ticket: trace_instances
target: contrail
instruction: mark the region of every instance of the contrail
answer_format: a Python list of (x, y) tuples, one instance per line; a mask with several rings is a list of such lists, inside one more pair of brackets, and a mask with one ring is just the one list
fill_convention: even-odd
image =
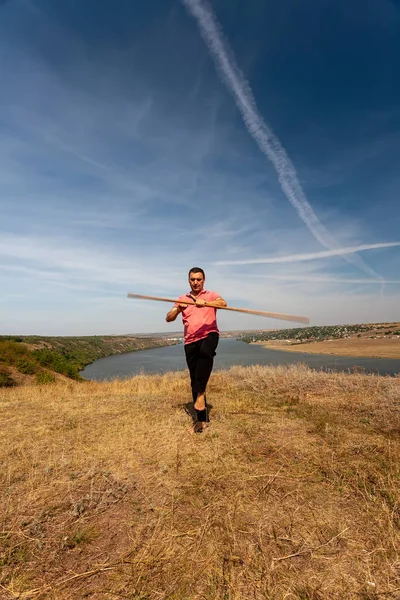
[[(224, 37), (222, 30), (207, 2), (202, 0), (181, 0), (187, 10), (197, 21), (201, 33), (225, 84), (232, 94), (248, 131), (264, 154), (272, 163), (277, 173), (282, 190), (306, 226), (315, 238), (321, 245), (330, 250), (338, 246), (337, 242), (331, 234), (319, 220), (312, 207), (305, 196), (297, 176), (295, 168), (279, 140), (259, 113), (251, 88), (237, 64), (233, 53)], [(372, 269), (358, 256), (352, 256), (345, 258), (370, 275), (381, 280), (381, 276)]]
[[(291, 275), (267, 274), (265, 275), (247, 275), (247, 278), (254, 279), (271, 279), (290, 282), (321, 283), (336, 283), (343, 284), (343, 283), (380, 285), (381, 283), (388, 284), (400, 285), (400, 280), (389, 280), (377, 281), (376, 279), (346, 278), (328, 277), (330, 276), (313, 276)], [(242, 277), (241, 281), (243, 281)]]
[(338, 248), (317, 252), (291, 255), (260, 258), (234, 261), (221, 261), (214, 263), (218, 265), (238, 265), (261, 264), (290, 263), (294, 263), (313, 260), (330, 257), (350, 255), (363, 251), (400, 246), (400, 242), (389, 242), (387, 243), (365, 244), (362, 245)]

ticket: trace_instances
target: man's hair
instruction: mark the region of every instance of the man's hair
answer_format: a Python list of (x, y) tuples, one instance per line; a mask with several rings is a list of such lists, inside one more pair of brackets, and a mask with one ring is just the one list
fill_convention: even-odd
[(205, 274), (203, 269), (198, 267), (194, 267), (190, 269), (188, 276), (190, 279), (190, 274), (193, 273), (198, 273), (198, 272), (202, 273), (204, 280), (205, 278)]

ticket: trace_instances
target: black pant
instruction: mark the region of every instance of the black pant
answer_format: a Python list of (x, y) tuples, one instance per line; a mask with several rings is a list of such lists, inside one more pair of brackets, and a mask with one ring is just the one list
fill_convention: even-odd
[[(191, 385), (193, 401), (195, 404), (198, 393), (205, 393), (207, 384), (213, 368), (213, 360), (216, 353), (215, 351), (217, 347), (219, 339), (219, 334), (215, 332), (207, 334), (207, 337), (200, 340), (184, 346), (187, 365), (190, 373)], [(207, 421), (207, 410), (202, 411), (197, 411), (197, 416), (199, 421)]]

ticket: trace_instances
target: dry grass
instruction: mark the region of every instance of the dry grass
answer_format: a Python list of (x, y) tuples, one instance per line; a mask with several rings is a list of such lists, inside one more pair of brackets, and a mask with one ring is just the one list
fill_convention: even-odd
[(209, 389), (212, 425), (205, 434), (193, 436), (184, 406), (190, 396), (186, 374), (171, 374), (107, 383), (58, 383), (50, 386), (18, 388), (0, 391), (1, 451), (1, 551), (0, 598), (65, 599), (282, 600), (400, 599), (400, 559), (398, 554), (400, 533), (400, 380), (375, 376), (328, 374), (299, 366), (286, 368), (249, 367), (214, 373)]

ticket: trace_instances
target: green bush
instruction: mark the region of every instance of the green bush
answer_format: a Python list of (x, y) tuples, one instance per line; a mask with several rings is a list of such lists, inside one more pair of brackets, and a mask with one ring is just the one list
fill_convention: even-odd
[(48, 349), (34, 350), (32, 354), (37, 361), (43, 366), (62, 374), (70, 378), (79, 379), (79, 369), (77, 365), (71, 362), (61, 354)]
[(0, 340), (0, 361), (8, 364), (12, 364), (21, 357), (25, 357), (29, 356), (29, 351), (23, 346), (16, 342), (12, 341), (6, 341)]
[(11, 376), (5, 371), (0, 371), (0, 387), (10, 387), (15, 385), (15, 383)]
[(37, 373), (35, 379), (35, 383), (38, 385), (44, 385), (51, 384), (55, 382), (55, 376), (50, 373), (44, 371), (40, 371), (42, 372)]
[(37, 368), (34, 362), (28, 360), (23, 358), (19, 358), (15, 363), (15, 365), (19, 372), (23, 374), (31, 375), (35, 373), (37, 369)]

